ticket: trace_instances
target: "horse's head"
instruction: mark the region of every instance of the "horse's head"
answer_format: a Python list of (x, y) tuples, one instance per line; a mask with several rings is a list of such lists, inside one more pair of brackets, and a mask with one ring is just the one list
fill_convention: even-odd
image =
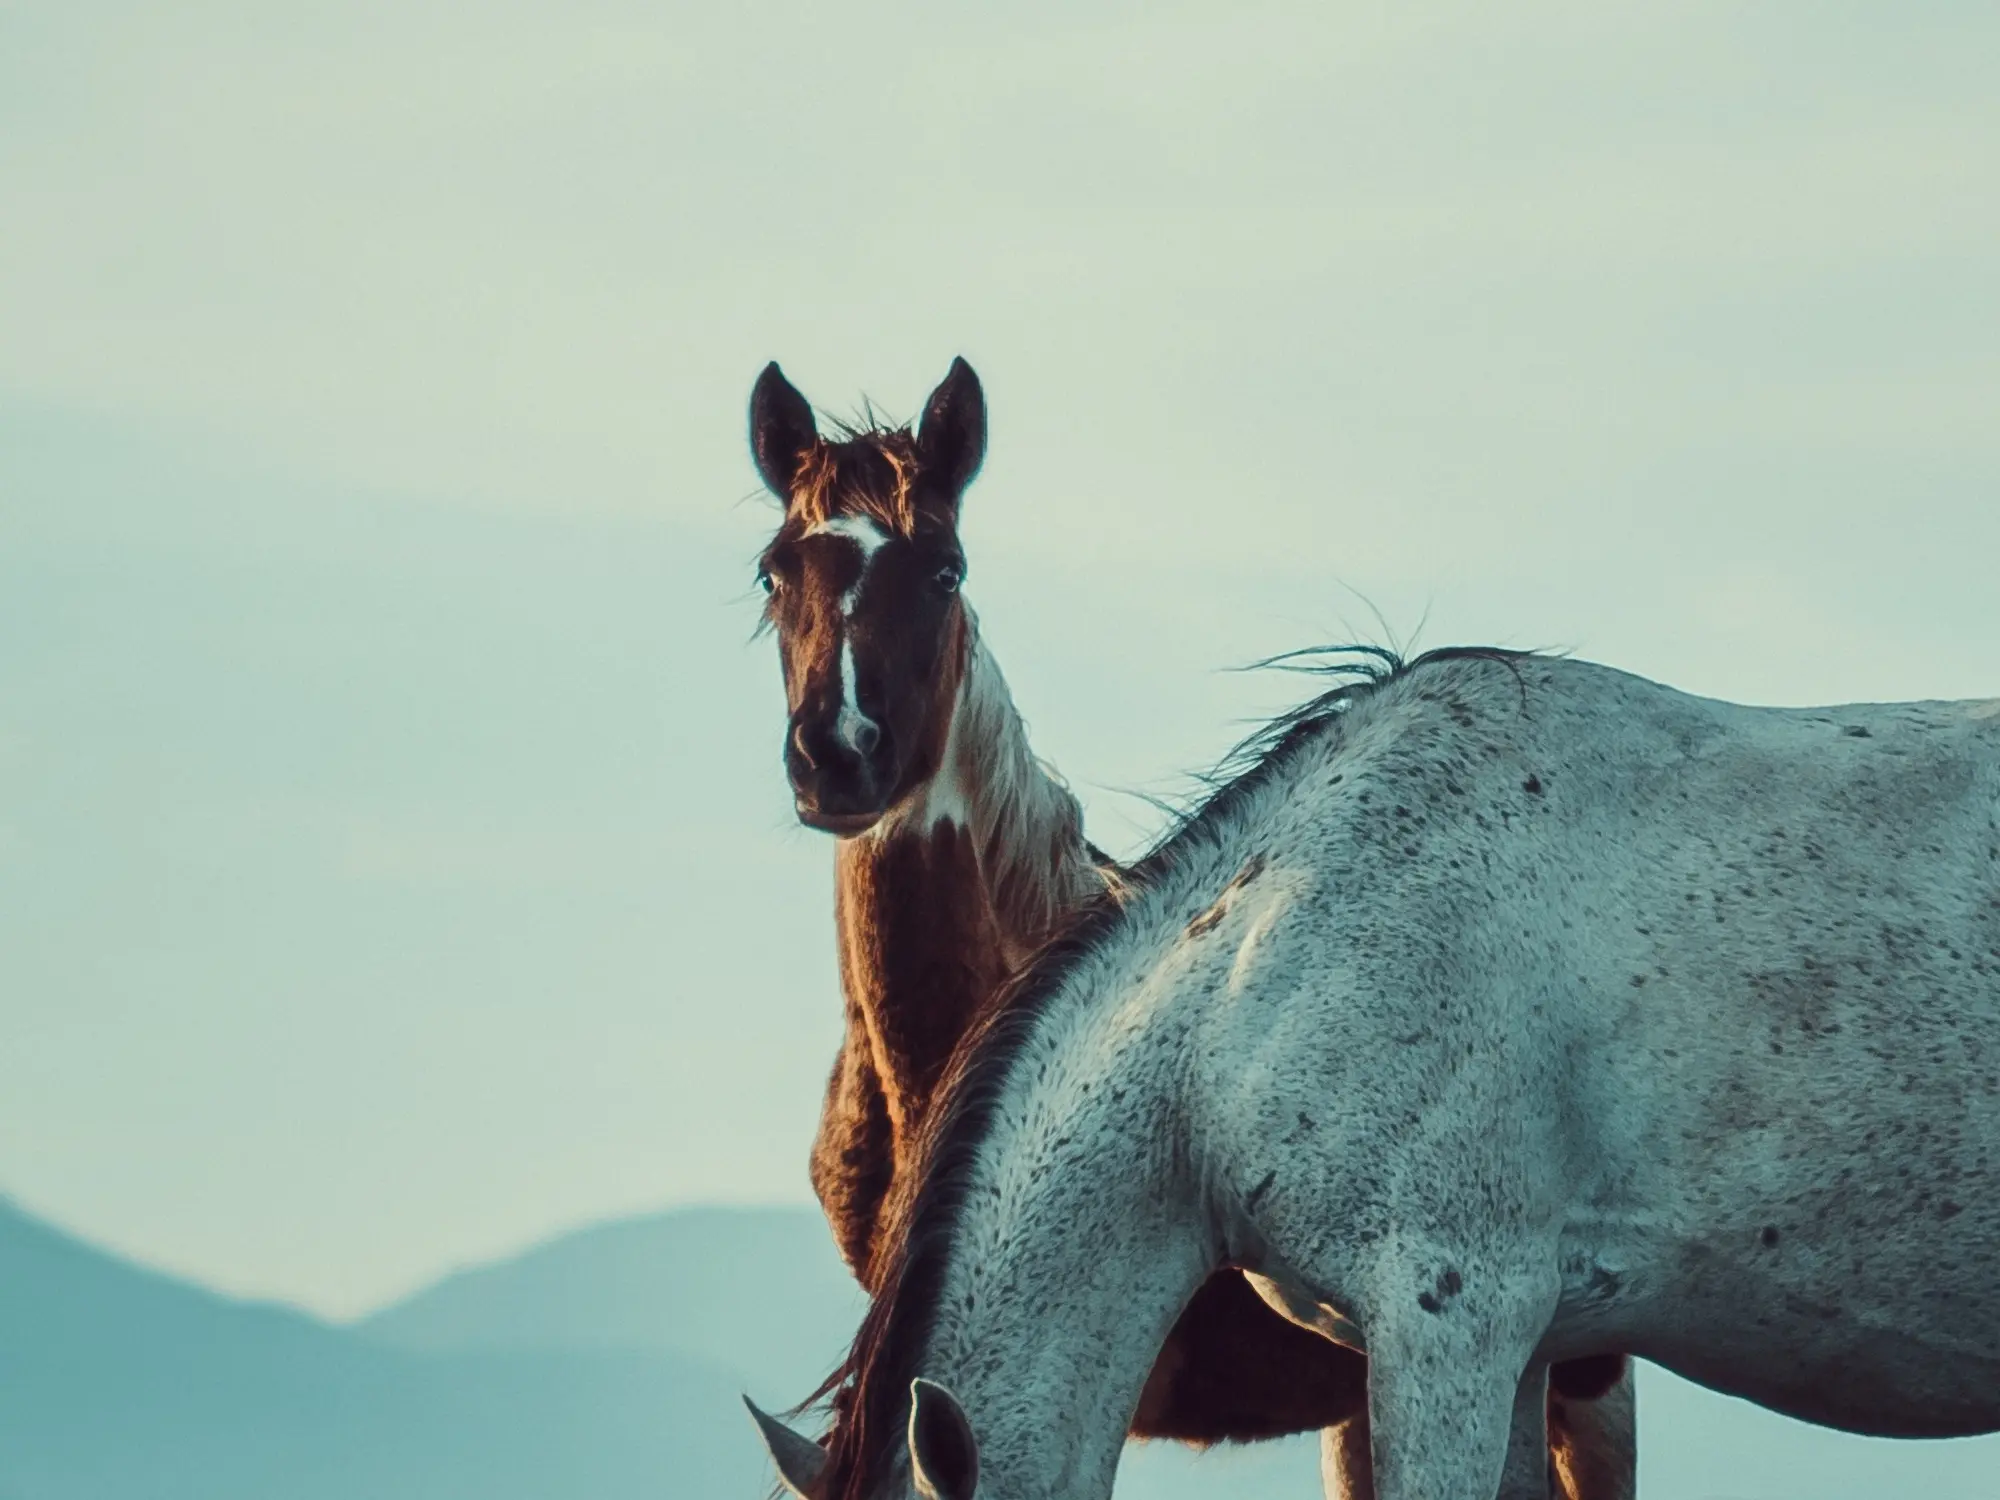
[[(955, 1396), (942, 1386), (921, 1378), (912, 1381), (907, 1432), (907, 1477), (920, 1500), (976, 1500), (980, 1468), (979, 1446), (969, 1421)], [(783, 1488), (798, 1500), (821, 1500), (827, 1474), (827, 1451), (818, 1443), (792, 1430), (744, 1397), (744, 1401), (760, 1431)]]
[(966, 570), (956, 531), (960, 499), (984, 457), (985, 409), (978, 377), (961, 358), (932, 395), (917, 429), (842, 430), (831, 439), (820, 436), (806, 401), (773, 363), (760, 375), (750, 405), (750, 441), (760, 476), (785, 505), (784, 522), (760, 559), (759, 579), (768, 594), (767, 615), (778, 636), (789, 710), (784, 757), (801, 822), (845, 836), (863, 832), (927, 782), (941, 762), (966, 658), (970, 624), (957, 590)]

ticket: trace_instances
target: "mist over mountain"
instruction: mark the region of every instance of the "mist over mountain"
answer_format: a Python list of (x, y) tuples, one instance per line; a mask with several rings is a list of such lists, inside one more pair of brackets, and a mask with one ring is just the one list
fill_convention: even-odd
[[(520, 1255), (454, 1273), (352, 1325), (357, 1333), (397, 1347), (431, 1352), (609, 1350), (674, 1352), (743, 1371), (747, 1392), (771, 1409), (803, 1398), (844, 1354), (866, 1302), (836, 1253), (818, 1211), (807, 1208), (692, 1208), (592, 1226), (533, 1247)], [(1201, 1455), (1168, 1443), (1132, 1448), (1121, 1471), (1118, 1500), (1254, 1500), (1267, 1495), (1311, 1496), (1318, 1492), (1316, 1443), (1302, 1439)]]
[[(802, 1397), (836, 1358), (859, 1313), (859, 1298), (812, 1211), (699, 1209), (589, 1227), (498, 1263), (458, 1272), (351, 1327), (336, 1327), (289, 1308), (229, 1299), (92, 1247), (0, 1199), (0, 1500), (712, 1500), (762, 1500), (771, 1477), (738, 1395), (752, 1388), (773, 1407)], [(1315, 1462), (1309, 1442), (1206, 1457), (1164, 1447), (1137, 1455), (1119, 1486), (1120, 1500), (1247, 1500), (1269, 1493), (1313, 1494)]]
[[(736, 1397), (746, 1389), (773, 1407), (799, 1398), (833, 1363), (861, 1306), (816, 1213), (808, 1209), (691, 1209), (589, 1226), (502, 1260), (457, 1271), (352, 1325), (334, 1326), (289, 1308), (232, 1300), (101, 1251), (33, 1218), (0, 1197), (0, 1500), (597, 1500), (762, 1497), (770, 1474)], [(1928, 1500), (1989, 1500), (2000, 1491), (2000, 1438), (1897, 1444), (1810, 1428), (1641, 1367), (1641, 1483), (1646, 1500), (1867, 1500), (1919, 1492)], [(1171, 1444), (1132, 1445), (1121, 1466), (1117, 1500), (1302, 1500), (1319, 1492), (1313, 1439), (1196, 1454)]]
[(355, 1324), (357, 1331), (401, 1349), (461, 1353), (506, 1350), (585, 1350), (677, 1353), (741, 1370), (764, 1406), (788, 1405), (812, 1389), (843, 1355), (865, 1307), (863, 1294), (834, 1253), (821, 1218), (815, 1210), (791, 1207), (752, 1209), (697, 1208), (602, 1224), (550, 1241), (510, 1258), (454, 1273)]
[(99, 1252), (0, 1203), (0, 1496), (18, 1500), (469, 1500), (756, 1495), (765, 1469), (734, 1395), (740, 1376), (681, 1354), (603, 1351), (427, 1355), (392, 1349), (286, 1309), (231, 1301)]

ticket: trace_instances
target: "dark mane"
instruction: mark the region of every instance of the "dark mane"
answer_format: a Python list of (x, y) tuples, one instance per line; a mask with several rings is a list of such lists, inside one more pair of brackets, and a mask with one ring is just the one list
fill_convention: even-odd
[(1517, 670), (1525, 653), (1494, 648), (1442, 648), (1407, 661), (1383, 647), (1313, 648), (1263, 664), (1334, 676), (1336, 685), (1252, 733), (1206, 778), (1210, 794), (1173, 824), (1149, 852), (1123, 872), (1119, 889), (1095, 899), (996, 998), (959, 1044), (925, 1123), (918, 1184), (892, 1201), (884, 1277), (846, 1359), (807, 1403), (832, 1395), (835, 1416), (819, 1500), (864, 1500), (900, 1450), (911, 1381), (931, 1332), (947, 1256), (964, 1209), (976, 1152), (988, 1134), (1007, 1078), (1051, 999), (1083, 959), (1119, 928), (1135, 898), (1156, 887), (1216, 840), (1236, 812), (1316, 737), (1335, 730), (1350, 708), (1394, 682), (1442, 661), (1497, 661)]

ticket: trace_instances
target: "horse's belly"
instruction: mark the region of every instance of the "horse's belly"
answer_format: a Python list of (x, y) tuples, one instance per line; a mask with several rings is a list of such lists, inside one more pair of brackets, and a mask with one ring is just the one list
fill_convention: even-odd
[(1917, 1297), (1857, 1298), (1852, 1288), (1790, 1289), (1763, 1287), (1758, 1295), (1702, 1309), (1692, 1300), (1680, 1304), (1690, 1321), (1675, 1320), (1632, 1342), (1632, 1350), (1698, 1383), (1809, 1422), (1869, 1435), (1899, 1437), (1963, 1436), (2000, 1430), (2000, 1309), (1956, 1300), (1941, 1319)]
[(1677, 1348), (1669, 1344), (1646, 1352), (1647, 1357), (1691, 1381), (1807, 1422), (1869, 1436), (1907, 1438), (1961, 1437), (2000, 1431), (2000, 1358), (1937, 1359), (1922, 1351), (1891, 1352), (1865, 1343), (1815, 1359), (1773, 1360), (1768, 1349), (1753, 1357), (1718, 1359), (1713, 1348)]

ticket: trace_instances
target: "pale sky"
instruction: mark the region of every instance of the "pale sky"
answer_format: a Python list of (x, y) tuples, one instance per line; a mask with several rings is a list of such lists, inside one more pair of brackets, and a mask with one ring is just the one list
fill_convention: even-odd
[(1120, 787), (1170, 792), (1300, 684), (1219, 670), (1285, 647), (1424, 624), (1423, 639), (1564, 647), (1701, 692), (1777, 702), (2000, 694), (2000, 90), (2000, 10), (1989, 4), (1013, 4), (1003, 7), (293, 0), (18, 0), (0, 7), (0, 1189), (65, 1224), (208, 1283), (348, 1315), (463, 1261), (596, 1217), (690, 1200), (806, 1200), (805, 1154), (837, 1032), (828, 841), (792, 827), (778, 759), (783, 712), (771, 646), (754, 642), (749, 562), (774, 514), (756, 500), (741, 427), (751, 379), (774, 356), (821, 406), (912, 412), (958, 352), (979, 368), (991, 399), (992, 456), (968, 503), (969, 590), (1044, 752), (1080, 787), (1099, 841), (1130, 849), (1156, 820)]

